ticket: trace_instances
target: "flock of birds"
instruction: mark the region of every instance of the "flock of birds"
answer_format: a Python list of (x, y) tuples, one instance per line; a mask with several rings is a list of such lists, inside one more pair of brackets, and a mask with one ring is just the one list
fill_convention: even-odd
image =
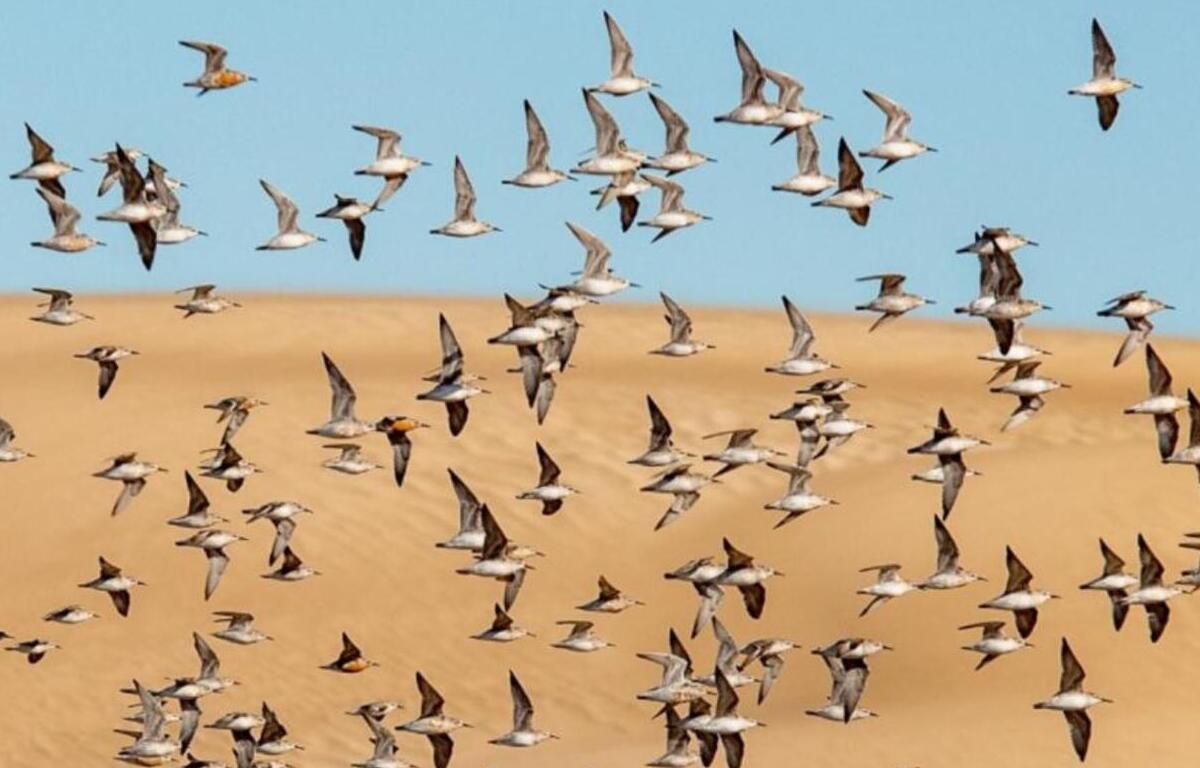
[[(670, 629), (667, 650), (637, 654), (662, 668), (659, 681), (636, 697), (662, 706), (667, 751), (647, 765), (684, 768), (698, 761), (708, 767), (722, 749), (729, 768), (742, 765), (746, 734), (762, 723), (740, 712), (738, 688), (758, 684), (757, 703), (763, 703), (797, 642), (770, 636), (739, 645), (716, 615), (727, 590), (736, 589), (753, 620), (765, 613), (768, 580), (778, 572), (724, 539), (722, 557), (699, 557), (664, 574), (691, 586), (700, 601), (690, 637), (711, 629), (720, 647), (710, 673), (696, 668), (680, 637)], [(629, 462), (656, 471), (640, 490), (671, 497), (656, 530), (676, 521), (697, 503), (706, 487), (737, 468), (763, 464), (787, 477), (784, 494), (764, 507), (782, 514), (776, 528), (837, 501), (809, 488), (820, 459), (872, 425), (850, 415), (848, 395), (862, 386), (847, 378), (822, 378), (803, 388), (793, 404), (769, 417), (795, 423), (800, 443), (796, 455), (755, 443), (755, 428), (735, 428), (705, 437), (725, 439), (725, 445), (697, 455), (676, 446), (670, 421), (650, 396), (648, 449)], [(504, 183), (527, 188), (547, 187), (580, 174), (603, 176), (598, 208), (617, 201), (624, 231), (637, 220), (639, 193), (655, 187), (662, 195), (658, 213), (637, 223), (657, 230), (654, 241), (709, 218), (685, 207), (678, 175), (712, 160), (690, 148), (688, 124), (663, 98), (648, 94), (666, 129), (666, 150), (656, 157), (630, 148), (601, 99), (645, 92), (657, 84), (634, 72), (632, 47), (611, 15), (604, 14), (612, 52), (610, 78), (582, 93), (596, 131), (595, 152), (569, 173), (550, 167), (548, 135), (529, 101), (524, 104), (528, 141), (525, 169)], [(1001, 431), (1026, 423), (1045, 407), (1047, 394), (1069, 385), (1038, 373), (1044, 351), (1022, 338), (1026, 319), (1049, 306), (1024, 297), (1015, 252), (1037, 243), (1004, 227), (984, 227), (958, 252), (977, 255), (980, 267), (979, 295), (954, 311), (988, 321), (997, 345), (978, 357), (997, 366), (990, 391), (1018, 398)], [(487, 342), (514, 347), (526, 399), (539, 424), (549, 416), (557, 379), (567, 374), (580, 327), (575, 314), (636, 284), (611, 271), (609, 246), (577, 223), (566, 224), (587, 255), (575, 280), (549, 287), (544, 298), (530, 305), (505, 295), (512, 322)], [(813, 205), (845, 209), (856, 224), (867, 225), (872, 204), (889, 196), (864, 185), (864, 172), (844, 138), (839, 142), (837, 179), (822, 174), (813, 126), (829, 116), (801, 104), (802, 83), (761, 64), (736, 30), (733, 43), (742, 75), (741, 100), (717, 122), (778, 128), (774, 141), (795, 137), (799, 173), (772, 188), (811, 197), (832, 190)], [(908, 451), (937, 461), (912, 479), (941, 486), (941, 516), (934, 515), (936, 570), (924, 579), (909, 581), (893, 563), (863, 568), (876, 579), (858, 591), (868, 599), (862, 614), (915, 591), (963, 588), (983, 578), (960, 564), (960, 551), (946, 522), (971, 471), (962, 457), (988, 441), (961, 432), (940, 409), (931, 438)], [(201, 722), (200, 700), (231, 685), (206, 639), (193, 635), (201, 669), (155, 691), (134, 680), (140, 727), (115, 757), (139, 765), (159, 765), (186, 755), (186, 768), (222, 768), (222, 761), (197, 758), (190, 751)], [(1099, 315), (1124, 319), (1129, 331), (1113, 362), (1119, 366), (1144, 345), (1150, 395), (1125, 412), (1153, 416), (1161, 461), (1200, 467), (1200, 398), (1176, 396), (1167, 366), (1148, 342), (1152, 314), (1172, 307), (1137, 290), (1113, 299)], [(493, 513), (451, 468), (449, 478), (459, 505), (459, 530), (436, 546), (468, 555), (457, 573), (498, 581), (504, 586), (492, 623), (474, 638), (507, 643), (532, 635), (509, 616), (538, 549), (508, 539)], [(179, 182), (163, 166), (133, 147), (119, 145), (93, 160), (106, 166), (98, 195), (120, 183), (123, 203), (97, 218), (129, 225), (145, 268), (152, 268), (157, 246), (182, 243), (205, 232), (180, 222)], [(333, 453), (322, 466), (354, 476), (382, 468), (364, 455), (359, 439), (382, 433), (392, 449), (395, 484), (402, 487), (414, 447), (413, 432), (431, 425), (404, 414), (365, 420), (356, 415), (356, 391), (331, 356), (321, 353), (332, 396), (329, 419), (307, 431)], [(1169, 624), (1169, 599), (1200, 586), (1200, 566), (1170, 583), (1149, 544), (1138, 536), (1140, 574), (1127, 574), (1124, 561), (1102, 540), (1102, 574), (1080, 588), (1106, 593), (1118, 631), (1131, 605), (1144, 607), (1154, 642)], [(1033, 574), (1009, 548), (1005, 589), (979, 607), (1011, 613), (1017, 634), (1006, 634), (1004, 620), (975, 621), (959, 628), (980, 633), (965, 649), (980, 655), (977, 670), (1028, 646), (1041, 608), (1056, 595), (1033, 586)], [(370, 203), (343, 196), (317, 217), (343, 221), (355, 260), (364, 250), (366, 217), (377, 212), (425, 162), (401, 152), (399, 132), (359, 124), (353, 128), (378, 140), (375, 159), (354, 173), (381, 179), (384, 186)], [(53, 148), (27, 125), (33, 162), (11, 178), (35, 180), (55, 231), (32, 245), (73, 254), (104, 243), (78, 231), (81, 212), (68, 201), (63, 179), (78, 168), (56, 159)], [(890, 648), (883, 641), (850, 636), (813, 649), (827, 667), (833, 684), (825, 701), (807, 714), (845, 724), (877, 715), (859, 706), (869, 675), (868, 659)], [(213, 597), (230, 562), (227, 549), (248, 539), (223, 527), (200, 483), (187, 471), (187, 511), (166, 522), (191, 532), (176, 545), (205, 553), (204, 598)], [(300, 748), (265, 701), (260, 712), (226, 712), (204, 727), (231, 732), (236, 768), (280, 768), (281, 758)], [(447, 318), (438, 318), (442, 358), (419, 399), (444, 404), (452, 436), (467, 428), (469, 399), (485, 393), (482, 377), (465, 372), (463, 351)], [(263, 399), (233, 396), (203, 406), (217, 411), (223, 428), (218, 445), (196, 472), (236, 492), (260, 470), (234, 447), (234, 438)], [(292, 541), (308, 508), (295, 501), (274, 501), (244, 511), (245, 522), (268, 521), (275, 527), (265, 577), (295, 583), (320, 573), (299, 557)], [(1034, 706), (1064, 713), (1077, 757), (1087, 756), (1091, 725), (1087, 709), (1108, 699), (1083, 689), (1084, 670), (1064, 637), (1058, 690)], [(394, 730), (428, 737), (436, 768), (450, 765), (454, 744), (451, 734), (468, 723), (445, 713), (445, 699), (417, 672), (420, 711)], [(1098, 23), (1092, 21), (1093, 77), (1070, 93), (1096, 98), (1101, 128), (1112, 127), (1121, 93), (1137, 85), (1114, 74), (1115, 55)], [(934, 149), (909, 137), (910, 114), (892, 98), (863, 91), (887, 118), (881, 143), (859, 155), (884, 161), (881, 170)], [(794, 338), (783, 360), (765, 367), (773, 375), (808, 377), (838, 368), (813, 350), (817, 334), (799, 308), (785, 296), (782, 301)], [(353, 764), (362, 768), (403, 768), (387, 718), (401, 704), (377, 700), (354, 709), (370, 731), (371, 755)], [(879, 274), (859, 279), (879, 283), (878, 294), (856, 309), (877, 314), (872, 331), (932, 301), (906, 291), (904, 274)], [(537, 485), (517, 495), (554, 516), (576, 492), (543, 444), (537, 443)], [(463, 162), (455, 158), (455, 214), (433, 234), (468, 238), (500, 230), (475, 215), (476, 194)], [(111, 514), (123, 512), (162, 467), (131, 452), (115, 458), (95, 476), (122, 484)], [(513, 728), (490, 743), (529, 748), (556, 735), (534, 726), (534, 704), (515, 673), (510, 673)], [(277, 232), (259, 249), (294, 249), (323, 239), (300, 228), (298, 207), (280, 188), (260, 181), (278, 210)], [(204, 94), (255, 80), (226, 66), (226, 50), (213, 43), (182, 41), (205, 55), (204, 72), (186, 85)], [(654, 354), (685, 358), (714, 348), (693, 338), (693, 322), (682, 306), (663, 293), (669, 338)], [(100, 556), (98, 577), (79, 586), (107, 594), (121, 617), (130, 614), (132, 592), (143, 583)], [(36, 321), (61, 327), (92, 319), (65, 289), (34, 288), (48, 299)], [(217, 611), (219, 640), (247, 646), (270, 640), (245, 611)], [(99, 398), (111, 392), (121, 362), (139, 353), (125, 346), (98, 346), (76, 356), (99, 364)], [(553, 647), (584, 654), (609, 648), (590, 621), (566, 621), (567, 633)], [(187, 316), (218, 313), (241, 305), (200, 284), (176, 307)], [(597, 597), (578, 609), (611, 615), (642, 604), (600, 576)], [(353, 675), (375, 666), (345, 634), (340, 654), (326, 669)], [(46, 622), (76, 626), (98, 617), (92, 609), (71, 604), (43, 616)], [(12, 425), (0, 419), (0, 462), (17, 462), (32, 455), (18, 446)], [(36, 637), (10, 646), (36, 664), (59, 645)], [(1186, 446), (1180, 448), (1177, 412), (1186, 408), (1192, 421)], [(696, 466), (700, 460), (720, 466), (710, 474)], [(768, 82), (779, 91), (773, 102), (763, 94)], [(1196, 533), (1180, 546), (1200, 550)]]

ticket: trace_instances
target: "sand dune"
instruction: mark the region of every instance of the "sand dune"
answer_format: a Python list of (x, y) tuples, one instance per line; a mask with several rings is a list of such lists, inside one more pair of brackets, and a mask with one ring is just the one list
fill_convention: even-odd
[[(36, 458), (0, 468), (4, 545), (0, 566), (0, 627), (21, 638), (46, 635), (65, 647), (34, 667), (12, 654), (0, 656), (4, 764), (104, 764), (124, 741), (114, 733), (129, 701), (116, 692), (133, 677), (157, 685), (164, 676), (196, 673), (190, 632), (213, 630), (210, 610), (249, 610), (277, 642), (246, 648), (212, 641), (238, 687), (203, 700), (204, 720), (268, 700), (306, 751), (289, 758), (297, 766), (343, 765), (370, 755), (366, 728), (340, 712), (371, 698), (398, 698), (415, 708), (414, 670), (422, 670), (473, 729), (460, 732), (454, 765), (637, 765), (662, 751), (661, 725), (633, 695), (656, 682), (657, 670), (632, 654), (665, 647), (667, 629), (690, 627), (696, 601), (689, 587), (661, 579), (662, 571), (719, 549), (722, 535), (787, 575), (770, 581), (765, 616), (751, 622), (733, 594), (720, 613), (739, 642), (776, 635), (800, 641), (766, 705), (743, 707), (770, 725), (747, 736), (747, 765), (876, 766), (1069, 765), (1075, 763), (1062, 717), (1030, 708), (1058, 684), (1058, 638), (1068, 635), (1096, 690), (1118, 702), (1095, 708), (1091, 766), (1180, 765), (1196, 746), (1191, 724), (1200, 608), (1181, 596), (1163, 641), (1151, 646), (1140, 610), (1114, 635), (1105, 598), (1076, 589), (1100, 570), (1096, 538), (1102, 535), (1136, 568), (1135, 534), (1145, 533), (1173, 575), (1194, 563), (1175, 543), (1182, 532), (1195, 529), (1196, 473), (1158, 464), (1151, 421), (1120, 412), (1146, 393), (1141, 356), (1113, 371), (1117, 334), (1031, 330), (1029, 340), (1054, 351), (1043, 368), (1075, 388), (1051, 394), (1044, 413), (1011, 434), (998, 432), (1014, 400), (986, 392), (987, 366), (973, 358), (993, 343), (984, 326), (904, 320), (868, 337), (868, 318), (814, 315), (819, 350), (869, 388), (854, 395), (854, 414), (879, 425), (818, 464), (813, 487), (841, 501), (778, 531), (762, 504), (780, 494), (785, 478), (758, 466), (733, 472), (675, 525), (653, 533), (665, 499), (636, 492), (649, 473), (624, 463), (643, 449), (647, 423), (643, 396), (653, 393), (686, 449), (702, 449), (701, 434), (734, 427), (759, 426), (761, 441), (793, 451), (794, 428), (765, 418), (803, 381), (764, 374), (790, 341), (782, 312), (692, 308), (697, 336), (719, 347), (694, 359), (668, 360), (645, 354), (666, 335), (657, 306), (605, 306), (586, 310), (575, 370), (563, 377), (548, 423), (538, 428), (507, 368), (514, 353), (482, 343), (508, 320), (500, 301), (247, 296), (244, 310), (182, 321), (165, 296), (85, 297), (79, 306), (103, 320), (60, 330), (27, 322), (34, 301), (23, 296), (0, 299), (5, 366), (0, 411)], [(233, 496), (215, 481), (202, 481), (218, 513), (231, 517), (264, 501), (295, 498), (319, 513), (301, 523), (294, 547), (324, 575), (297, 585), (264, 581), (270, 525), (231, 524), (253, 540), (229, 547), (233, 562), (213, 600), (203, 602), (203, 556), (171, 544), (186, 533), (163, 524), (187, 503), (182, 475), (221, 434), (203, 404), (234, 393), (268, 399), (241, 431), (237, 447), (266, 470)], [(984, 477), (969, 479), (949, 523), (963, 551), (963, 563), (991, 580), (952, 593), (908, 595), (859, 620), (863, 566), (895, 560), (911, 578), (932, 572), (938, 489), (908, 480), (927, 460), (903, 452), (924, 438), (940, 405), (961, 427), (995, 441), (969, 458)], [(492, 508), (510, 536), (543, 550), (512, 614), (539, 636), (500, 647), (467, 639), (489, 623), (499, 584), (453, 574), (464, 556), (432, 548), (457, 522), (446, 467), (454, 467)], [(322, 440), (302, 434), (327, 416), (329, 394), (318, 355), (325, 349), (358, 390), (360, 416), (407, 413), (437, 426), (418, 433), (406, 488), (396, 489), (388, 471), (352, 478), (320, 469)], [(957, 625), (994, 616), (974, 606), (1001, 590), (1005, 544), (1011, 544), (1044, 586), (1067, 597), (1044, 610), (1034, 645), (977, 673)], [(848, 634), (878, 637), (898, 649), (877, 659), (863, 704), (883, 716), (847, 728), (803, 716), (828, 693), (825, 669), (807, 649)], [(442, 407), (412, 399), (437, 359), (437, 311), (445, 311), (465, 348), (468, 369), (486, 375), (493, 394), (475, 399), (465, 434), (449, 438)], [(558, 619), (585, 617), (572, 607), (591, 598), (599, 573), (648, 604), (598, 621), (598, 632), (618, 647), (586, 656), (550, 649)], [(537, 708), (537, 723), (563, 737), (531, 751), (504, 750), (485, 743), (509, 728), (509, 668), (519, 673)], [(90, 477), (108, 457), (131, 449), (167, 467), (122, 516), (108, 516), (119, 485)], [(513, 496), (537, 479), (534, 440), (542, 440), (581, 493), (552, 519)], [(150, 584), (134, 592), (132, 616), (121, 620), (103, 596), (74, 586), (93, 577), (100, 553)], [(126, 362), (107, 400), (95, 400), (95, 366), (70, 356), (101, 343), (129, 345), (143, 354)], [(1200, 377), (1200, 344), (1157, 338), (1180, 389)], [(344, 677), (317, 668), (336, 656), (343, 629), (382, 667)], [(76, 628), (41, 623), (41, 614), (73, 601), (98, 610), (104, 618)], [(192, 750), (202, 757), (229, 759), (228, 734), (202, 730)], [(402, 757), (424, 767), (433, 764), (424, 738), (397, 735)], [(689, 644), (699, 666), (710, 663), (714, 641), (707, 635)], [(384, 463), (389, 454), (382, 436), (369, 435), (365, 453)]]

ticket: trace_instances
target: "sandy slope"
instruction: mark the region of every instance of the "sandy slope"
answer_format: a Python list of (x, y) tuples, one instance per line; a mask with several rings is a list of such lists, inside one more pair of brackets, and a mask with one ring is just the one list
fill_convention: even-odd
[[(868, 337), (865, 318), (815, 316), (820, 350), (869, 387), (855, 397), (854, 413), (879, 425), (819, 465), (813, 487), (842, 501), (777, 532), (762, 504), (780, 493), (784, 478), (764, 468), (740, 469), (665, 532), (651, 532), (664, 500), (635, 491), (648, 474), (623, 463), (642, 449), (647, 421), (642, 398), (650, 391), (671, 418), (683, 446), (696, 450), (708, 431), (758, 425), (764, 441), (792, 451), (795, 430), (764, 416), (787, 403), (795, 381), (761, 373), (790, 340), (782, 311), (694, 310), (698, 336), (719, 349), (686, 361), (644, 355), (666, 333), (657, 306), (588, 309), (574, 370), (563, 379), (548, 423), (540, 430), (522, 403), (517, 379), (502, 372), (515, 355), (482, 342), (507, 321), (499, 301), (245, 297), (244, 310), (181, 321), (167, 297), (87, 298), (80, 306), (102, 320), (61, 330), (27, 322), (34, 302), (24, 296), (0, 300), (4, 363), (0, 410), (37, 459), (0, 467), (4, 553), (0, 561), (0, 627), (20, 637), (47, 635), (66, 647), (34, 668), (13, 654), (0, 657), (4, 764), (37, 765), (52, 758), (104, 765), (124, 739), (112, 733), (128, 702), (115, 691), (134, 677), (149, 682), (196, 671), (189, 633), (210, 628), (210, 609), (249, 609), (278, 642), (244, 649), (213, 641), (239, 688), (204, 700), (205, 720), (269, 700), (307, 751), (292, 756), (299, 766), (342, 765), (370, 754), (366, 728), (340, 712), (363, 700), (396, 696), (415, 707), (414, 670), (422, 670), (475, 730), (461, 732), (455, 765), (635, 765), (662, 751), (660, 725), (632, 695), (656, 681), (656, 670), (632, 653), (665, 647), (667, 626), (688, 627), (696, 604), (689, 588), (660, 578), (665, 569), (718, 550), (722, 535), (787, 574), (770, 582), (765, 616), (752, 623), (733, 594), (721, 614), (739, 641), (775, 634), (802, 642), (764, 708), (744, 707), (770, 725), (748, 735), (748, 765), (921, 766), (1069, 765), (1075, 763), (1062, 717), (1029, 706), (1057, 686), (1059, 636), (1069, 634), (1095, 689), (1118, 702), (1095, 709), (1092, 766), (1179, 765), (1200, 739), (1192, 726), (1200, 616), (1188, 597), (1179, 598), (1165, 639), (1151, 647), (1140, 610), (1118, 636), (1111, 631), (1105, 597), (1075, 589), (1100, 570), (1096, 536), (1105, 536), (1135, 566), (1134, 534), (1144, 531), (1173, 573), (1193, 563), (1175, 544), (1181, 532), (1195, 529), (1196, 474), (1158, 465), (1149, 419), (1122, 416), (1121, 407), (1144, 396), (1145, 376), (1140, 358), (1112, 371), (1117, 335), (1035, 331), (1030, 340), (1054, 350), (1046, 372), (1071, 383), (1035, 421), (1004, 437), (997, 430), (1014, 403), (983, 388), (989, 369), (972, 358), (992, 344), (983, 327), (905, 321)], [(292, 497), (319, 511), (297, 531), (296, 549), (325, 575), (294, 586), (262, 581), (271, 529), (233, 524), (253, 540), (230, 548), (233, 563), (212, 603), (202, 601), (203, 557), (171, 545), (181, 532), (162, 523), (186, 503), (182, 475), (221, 434), (202, 404), (236, 392), (269, 400), (240, 433), (239, 449), (268, 470), (235, 495), (205, 480), (216, 510), (230, 516), (265, 501)], [(915, 578), (931, 571), (937, 489), (907, 479), (926, 464), (902, 451), (923, 438), (939, 404), (965, 429), (997, 440), (971, 458), (984, 477), (970, 480), (950, 521), (968, 565), (992, 580), (954, 593), (911, 595), (859, 620), (861, 566), (896, 560)], [(453, 466), (493, 508), (512, 537), (543, 549), (513, 615), (539, 636), (502, 647), (466, 639), (487, 625), (499, 585), (453, 574), (463, 557), (431, 547), (456, 524), (446, 467)], [(358, 390), (361, 416), (408, 413), (438, 426), (418, 434), (407, 486), (399, 491), (386, 471), (354, 479), (322, 470), (321, 440), (302, 433), (327, 415), (328, 396), (319, 351), (332, 354)], [(1004, 545), (1011, 543), (1044, 585), (1068, 597), (1049, 606), (1028, 650), (975, 674), (957, 625), (990, 616), (974, 606), (1001, 589)], [(879, 637), (899, 650), (876, 661), (864, 703), (883, 717), (846, 728), (802, 715), (828, 692), (825, 671), (807, 649), (850, 633)], [(464, 436), (449, 438), (441, 407), (412, 400), (437, 358), (436, 314), (445, 309), (466, 349), (468, 369), (487, 375), (494, 394), (477, 400)], [(590, 598), (599, 572), (649, 604), (597, 623), (617, 648), (585, 657), (548, 648), (557, 619), (584, 617), (572, 607)], [(135, 449), (168, 467), (120, 518), (107, 515), (118, 486), (89, 476), (112, 454)], [(538, 707), (537, 723), (564, 737), (528, 752), (486, 745), (508, 727), (507, 669), (517, 670)], [(536, 479), (535, 440), (541, 438), (582, 494), (549, 520), (512, 496)], [(104, 596), (74, 586), (92, 577), (100, 553), (152, 585), (135, 591), (131, 618), (119, 619)], [(96, 402), (94, 366), (70, 356), (97, 343), (129, 344), (143, 353), (125, 365), (108, 400)], [(317, 668), (335, 656), (344, 629), (383, 667), (342, 677)], [(1200, 345), (1164, 338), (1157, 343), (1181, 385), (1200, 375)], [(40, 614), (76, 600), (101, 612), (104, 618), (79, 628), (41, 624)], [(208, 731), (193, 746), (202, 757), (229, 759), (227, 734)], [(427, 767), (432, 760), (423, 738), (400, 735), (401, 756)], [(699, 665), (708, 665), (714, 644), (708, 636), (689, 644)], [(367, 453), (385, 461), (385, 441), (368, 436)]]

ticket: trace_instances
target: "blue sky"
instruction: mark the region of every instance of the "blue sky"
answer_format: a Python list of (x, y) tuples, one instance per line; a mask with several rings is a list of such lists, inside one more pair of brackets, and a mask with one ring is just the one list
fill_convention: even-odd
[[(773, 305), (784, 291), (808, 308), (847, 309), (872, 291), (852, 278), (884, 270), (908, 273), (910, 289), (940, 300), (926, 315), (944, 315), (975, 292), (976, 262), (953, 253), (979, 224), (1008, 224), (1043, 243), (1021, 253), (1027, 294), (1056, 306), (1043, 323), (1090, 325), (1103, 299), (1144, 287), (1182, 308), (1159, 324), (1168, 333), (1200, 332), (1195, 262), (1200, 231), (1194, 224), (1197, 16), (1194, 5), (1178, 2), (834, 3), (458, 2), (212, 2), (168, 5), (150, 14), (138, 3), (6, 3), (0, 11), (9, 74), (0, 106), (0, 143), (9, 173), (28, 163), (22, 121), (29, 121), (65, 159), (86, 169), (67, 178), (70, 199), (84, 211), (84, 229), (111, 244), (74, 257), (28, 247), (50, 228), (32, 182), (0, 182), (5, 263), (0, 290), (13, 293), (43, 283), (84, 291), (150, 291), (210, 280), (230, 289), (445, 294), (532, 294), (536, 282), (564, 280), (583, 255), (562, 223), (577, 220), (611, 244), (616, 269), (646, 286), (634, 300), (654, 300), (660, 288), (690, 303)], [(613, 12), (635, 47), (637, 69), (663, 84), (659, 92), (692, 124), (692, 145), (720, 161), (682, 175), (688, 205), (715, 218), (652, 246), (647, 229), (620, 234), (614, 210), (594, 212), (589, 180), (533, 191), (499, 185), (524, 163), (523, 98), (530, 98), (550, 133), (553, 165), (569, 168), (593, 140), (579, 88), (607, 77), (608, 45), (601, 14)], [(794, 144), (769, 145), (771, 131), (711, 122), (737, 102), (739, 75), (730, 37), (736, 26), (766, 65), (789, 72), (806, 83), (805, 101), (837, 118), (818, 127), (825, 171), (833, 173), (838, 137), (863, 150), (880, 138), (883, 117), (860, 93), (864, 87), (890, 95), (914, 113), (912, 135), (941, 150), (877, 174), (867, 160), (868, 182), (896, 196), (877, 207), (865, 231), (836, 211), (809, 208), (808, 199), (769, 190), (794, 172)], [(94, 197), (101, 167), (86, 160), (118, 141), (142, 147), (191, 186), (183, 191), (184, 219), (212, 235), (161, 251), (153, 273), (144, 273), (126, 227), (93, 220), (118, 199)], [(373, 196), (378, 183), (351, 174), (374, 155), (374, 141), (349, 129), (357, 122), (392, 126), (404, 133), (404, 149), (431, 161), (370, 222), (363, 261), (351, 260), (341, 224), (311, 218), (338, 193)], [(1147, 86), (1125, 97), (1114, 129), (1101, 133), (1092, 102), (1065, 93), (1090, 76), (1089, 22), (1098, 15), (1117, 51), (1119, 72)], [(452, 158), (461, 153), (479, 194), (478, 213), (505, 232), (464, 242), (427, 234), (450, 217)], [(330, 241), (293, 252), (261, 253), (253, 248), (273, 233), (275, 212), (256, 182), (264, 176), (297, 199), (306, 226)], [(259, 82), (199, 98), (180, 84), (200, 72), (201, 56), (176, 44), (182, 38), (215, 40), (230, 48), (229, 65), (257, 75)], [(606, 101), (634, 146), (660, 152), (663, 128), (644, 93)], [(657, 194), (645, 195), (642, 212), (656, 208)]]

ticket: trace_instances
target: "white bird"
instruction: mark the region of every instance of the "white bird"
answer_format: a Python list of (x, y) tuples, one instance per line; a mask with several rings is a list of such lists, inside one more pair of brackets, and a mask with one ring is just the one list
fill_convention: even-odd
[(485, 221), (478, 220), (475, 215), (476, 194), (460, 157), (456, 155), (454, 168), (455, 205), (453, 219), (437, 229), (430, 230), (430, 234), (462, 238), (472, 237), (502, 230)]
[(272, 200), (277, 209), (277, 233), (262, 245), (257, 246), (257, 250), (286, 250), (300, 248), (325, 239), (301, 229), (298, 222), (299, 211), (293, 200), (265, 179), (260, 179), (260, 185)]

